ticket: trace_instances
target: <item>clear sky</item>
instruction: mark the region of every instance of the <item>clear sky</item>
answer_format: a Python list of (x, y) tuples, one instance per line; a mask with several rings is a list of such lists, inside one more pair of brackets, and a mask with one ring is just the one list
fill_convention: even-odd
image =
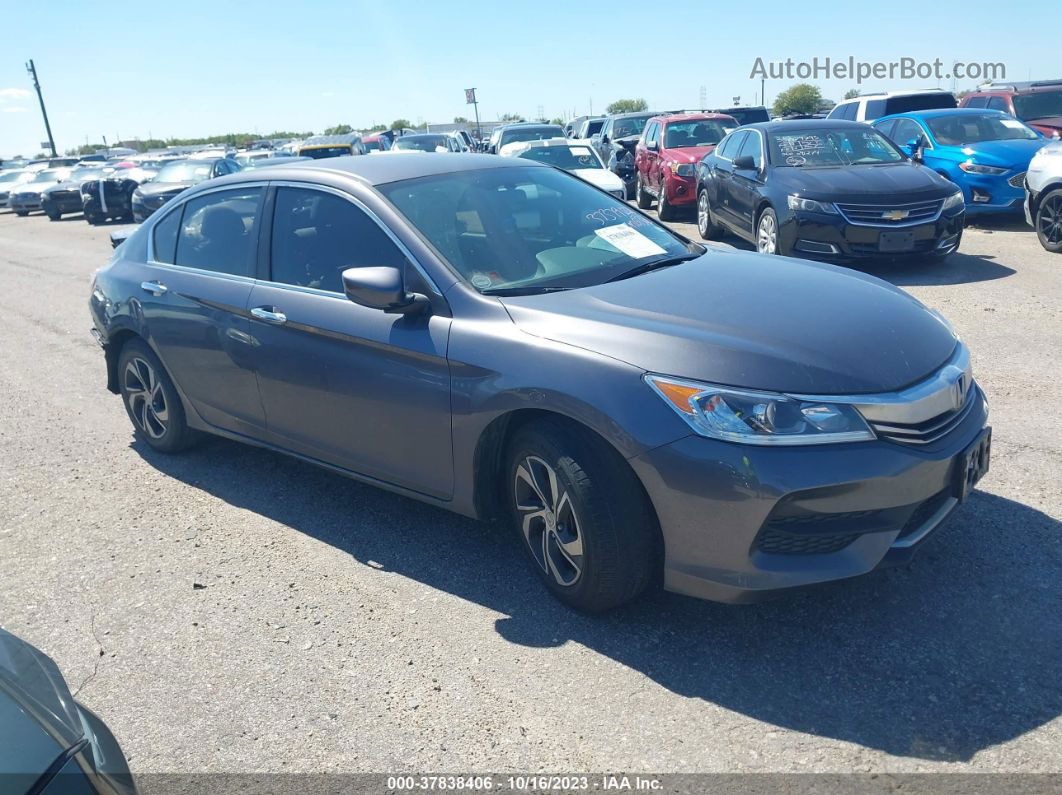
[[(1057, 0), (1016, 0), (894, 3), (838, 2), (713, 2), (609, 0), (605, 2), (360, 0), (273, 3), (213, 2), (5, 2), (0, 7), (0, 156), (37, 153), (46, 136), (24, 61), (36, 60), (58, 149), (119, 137), (186, 137), (247, 131), (314, 130), (342, 122), (359, 128), (400, 118), (444, 123), (473, 112), (464, 102), (463, 88), (477, 86), (484, 120), (506, 112), (554, 118), (599, 111), (618, 97), (645, 97), (652, 109), (699, 108), (703, 85), (708, 106), (758, 102), (759, 80), (749, 79), (755, 61), (810, 61), (813, 57), (887, 62), (907, 57), (922, 61), (1003, 62), (1011, 79), (1062, 78), (1059, 56), (1062, 8)], [(868, 80), (863, 90), (936, 86), (937, 80)], [(812, 79), (828, 98), (839, 99), (857, 81)], [(767, 101), (797, 79), (767, 80)], [(957, 88), (970, 88), (978, 81), (962, 80)]]

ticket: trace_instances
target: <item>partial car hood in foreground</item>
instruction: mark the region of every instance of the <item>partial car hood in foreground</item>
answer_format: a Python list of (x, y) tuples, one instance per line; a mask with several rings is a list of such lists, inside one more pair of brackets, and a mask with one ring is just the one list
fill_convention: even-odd
[(780, 257), (714, 250), (695, 260), (614, 283), (555, 293), (501, 299), (517, 326), (527, 333), (597, 352), (652, 372), (734, 386), (804, 394), (849, 394), (893, 391), (923, 379), (944, 364), (953, 352), (957, 341), (945, 324), (909, 295), (883, 281), (839, 267)]

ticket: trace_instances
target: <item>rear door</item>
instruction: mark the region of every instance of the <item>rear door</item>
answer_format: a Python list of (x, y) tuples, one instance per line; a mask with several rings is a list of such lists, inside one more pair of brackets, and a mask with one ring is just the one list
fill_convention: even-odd
[(387, 313), (355, 304), (344, 296), (340, 275), (345, 268), (387, 265), (403, 268), (415, 292), (430, 292), (430, 283), (365, 205), (341, 191), (294, 183), (277, 185), (272, 200), (268, 273), (253, 288), (249, 302), (257, 372), (270, 440), (296, 452), (382, 481), (444, 499), (452, 494), (453, 475), (450, 426), (450, 379), (446, 351), (451, 318), (439, 313), (411, 316)]
[(263, 186), (243, 186), (203, 193), (171, 209), (152, 229), (152, 250), (137, 297), (149, 338), (174, 381), (204, 420), (220, 428), (254, 435), (265, 423), (251, 358), (251, 341), (246, 305), (251, 292), (257, 252), (257, 236), (265, 190)]

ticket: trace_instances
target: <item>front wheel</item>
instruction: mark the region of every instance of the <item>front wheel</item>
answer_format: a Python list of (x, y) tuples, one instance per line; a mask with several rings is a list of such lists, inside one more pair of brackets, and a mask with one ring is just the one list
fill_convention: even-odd
[(644, 189), (640, 172), (636, 175), (636, 185), (635, 189), (636, 201), (638, 208), (643, 209), (649, 209), (652, 202), (652, 198)]
[(711, 208), (707, 190), (703, 189), (699, 191), (697, 201), (697, 221), (698, 231), (703, 240), (710, 240), (716, 237), (719, 233), (720, 229), (713, 219)]
[(177, 452), (190, 446), (195, 440), (195, 432), (188, 427), (180, 399), (172, 382), (158, 358), (146, 344), (139, 340), (132, 340), (123, 345), (118, 363), (120, 393), (128, 415), (138, 436), (156, 450), (169, 453)]
[(658, 565), (656, 523), (641, 485), (623, 459), (602, 440), (583, 430), (553, 421), (542, 421), (520, 429), (509, 447), (507, 461), (509, 508), (520, 542), (533, 567), (551, 593), (568, 606), (588, 612), (600, 612), (633, 600), (645, 589)]
[(61, 214), (57, 213), (48, 213), (47, 215), (50, 221), (56, 222), (61, 220)]
[(759, 218), (757, 225), (756, 243), (758, 252), (763, 254), (774, 255), (779, 253), (778, 232), (777, 218), (774, 210), (768, 207), (763, 210)]
[(24, 217), (28, 216), (29, 212), (24, 210), (17, 210), (16, 209), (15, 214), (20, 217)]
[(662, 178), (659, 188), (657, 213), (660, 220), (666, 222), (675, 220), (678, 213), (675, 207), (668, 201), (666, 183)]
[(1038, 238), (1043, 248), (1052, 253), (1062, 253), (1062, 189), (1056, 189), (1046, 194), (1040, 202), (1035, 219), (1035, 225)]

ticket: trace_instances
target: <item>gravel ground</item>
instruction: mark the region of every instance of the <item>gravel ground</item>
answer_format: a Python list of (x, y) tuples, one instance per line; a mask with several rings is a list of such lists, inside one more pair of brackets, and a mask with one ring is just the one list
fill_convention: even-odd
[(105, 717), (127, 752), (133, 772), (236, 771), (577, 771), (1062, 772), (1062, 611), (1059, 532), (1062, 527), (1062, 415), (1057, 406), (1062, 358), (1062, 257), (1046, 253), (1020, 224), (968, 229), (960, 253), (941, 266), (875, 270), (948, 316), (973, 351), (976, 375), (989, 395), (995, 432), (992, 469), (979, 490), (911, 565), (757, 607), (729, 607), (661, 594), (601, 618), (576, 616), (547, 598), (509, 535), (274, 454), (215, 439), (178, 458), (162, 456), (135, 441), (119, 399), (105, 391), (103, 359), (87, 332), (89, 274), (108, 257), (108, 228), (90, 228), (79, 216), (57, 223), (0, 213), (0, 274), (8, 323), (0, 355), (0, 623), (54, 657), (81, 701)]

